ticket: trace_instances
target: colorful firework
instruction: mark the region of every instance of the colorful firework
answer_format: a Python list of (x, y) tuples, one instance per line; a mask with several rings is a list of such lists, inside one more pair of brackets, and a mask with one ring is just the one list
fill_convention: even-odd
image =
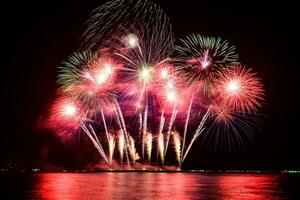
[(85, 121), (79, 102), (71, 98), (69, 98), (59, 97), (54, 103), (51, 109), (50, 114), (49, 123), (50, 127), (54, 129), (60, 136), (63, 139), (69, 140), (69, 139), (74, 137), (74, 133), (75, 134), (79, 132), (81, 123)]
[(91, 53), (91, 51), (84, 51), (75, 53), (69, 57), (67, 61), (63, 62), (63, 64), (60, 68), (58, 78), (58, 82), (61, 86), (61, 89), (63, 93), (81, 100), (83, 105), (89, 107), (89, 111), (93, 111), (98, 110), (100, 106), (104, 107), (107, 103), (113, 101), (114, 95), (112, 85), (114, 79), (117, 71), (120, 66), (112, 59), (107, 56), (100, 56), (99, 54)]
[[(113, 160), (117, 157), (122, 165), (126, 159), (129, 169), (135, 167), (137, 162), (149, 164), (155, 160), (151, 157), (155, 154), (163, 166), (168, 159), (167, 154), (170, 150), (175, 153), (177, 162), (181, 167), (195, 142), (203, 132), (212, 137), (220, 132), (233, 133), (236, 137), (235, 141), (242, 144), (242, 137), (238, 134), (254, 125), (249, 116), (255, 116), (263, 101), (264, 93), (263, 87), (257, 75), (245, 67), (240, 66), (234, 46), (218, 37), (205, 37), (198, 34), (192, 34), (181, 40), (175, 51), (173, 43), (174, 39), (171, 26), (167, 17), (159, 6), (149, 1), (135, 0), (113, 0), (94, 10), (87, 24), (87, 29), (83, 35), (82, 50), (70, 56), (59, 69), (58, 82), (60, 86), (60, 93), (63, 97), (58, 99), (51, 110), (50, 124), (62, 138), (72, 138), (74, 134), (82, 132), (88, 137), (106, 163), (113, 168)], [(118, 156), (113, 155), (117, 144)], [(168, 148), (171, 141), (174, 148)], [(152, 143), (156, 138), (158, 143)]]
[(224, 67), (226, 67), (234, 65), (239, 64), (238, 60), (238, 56), (235, 51), (235, 46), (229, 44), (228, 40), (223, 40), (219, 37), (203, 36), (199, 34), (191, 34), (180, 40), (180, 45), (176, 46), (176, 50), (178, 54), (178, 58), (180, 69), (187, 74), (188, 82), (193, 83), (199, 81), (210, 81), (217, 72)]
[(242, 112), (249, 112), (256, 111), (260, 106), (263, 100), (264, 92), (263, 87), (259, 79), (256, 74), (251, 71), (251, 69), (247, 69), (244, 67), (238, 66), (233, 68), (220, 71), (218, 76), (216, 80), (216, 85), (215, 87), (219, 95), (220, 100), (226, 108), (228, 106), (235, 111)]

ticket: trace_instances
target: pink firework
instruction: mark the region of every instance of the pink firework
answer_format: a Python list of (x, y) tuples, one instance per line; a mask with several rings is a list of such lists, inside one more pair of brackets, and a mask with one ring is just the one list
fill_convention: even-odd
[(170, 64), (163, 64), (157, 68), (155, 75), (154, 73), (156, 80), (155, 89), (155, 93), (157, 96), (160, 102), (163, 106), (166, 114), (173, 111), (174, 106), (176, 106), (177, 110), (180, 111), (185, 108), (186, 99), (187, 95), (190, 96), (190, 95), (186, 93), (190, 93), (189, 89), (185, 87), (184, 77)]
[(114, 81), (116, 77), (116, 72), (120, 66), (112, 59), (108, 57), (101, 57), (93, 61), (82, 74), (80, 78), (81, 80), (81, 84), (76, 88), (80, 90), (77, 92), (85, 93), (85, 95), (90, 96), (103, 96), (104, 93), (112, 89)]
[(224, 104), (223, 108), (226, 108), (226, 110), (231, 109), (234, 111), (246, 113), (247, 112), (255, 112), (260, 105), (263, 100), (264, 92), (263, 86), (260, 81), (256, 74), (251, 71), (251, 69), (247, 69), (243, 67), (239, 66), (238, 67), (230, 68), (223, 70), (220, 72), (215, 85), (218, 93), (218, 100), (220, 100), (219, 104)]
[(81, 107), (78, 102), (70, 98), (62, 97), (60, 97), (53, 105), (51, 109), (51, 112), (49, 120), (49, 124), (51, 128), (55, 129), (63, 138), (68, 137), (75, 132), (80, 128), (80, 125), (84, 120), (83, 114), (81, 110)]

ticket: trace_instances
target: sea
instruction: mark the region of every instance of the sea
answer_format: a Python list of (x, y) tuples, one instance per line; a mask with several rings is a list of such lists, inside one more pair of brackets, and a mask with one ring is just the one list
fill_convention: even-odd
[(38, 199), (61, 200), (91, 200), (95, 199), (112, 200), (177, 200), (195, 200), (193, 199), (205, 200), (209, 199), (216, 200), (241, 200), (245, 199), (250, 200), (265, 200), (300, 199), (300, 175), (295, 174), (245, 173), (204, 173), (162, 172), (158, 173), (152, 172), (102, 172), (98, 173), (37, 173), (11, 174), (1, 173), (0, 178), (1, 194), (0, 199)]

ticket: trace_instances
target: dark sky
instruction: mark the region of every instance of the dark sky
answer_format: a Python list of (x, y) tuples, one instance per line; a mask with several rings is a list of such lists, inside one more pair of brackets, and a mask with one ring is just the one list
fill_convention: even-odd
[[(286, 7), (270, 4), (263, 5), (255, 3), (240, 3), (228, 2), (221, 4), (214, 1), (167, 1), (159, 0), (161, 4), (170, 18), (176, 37), (182, 37), (190, 33), (200, 33), (205, 35), (220, 36), (227, 39), (236, 46), (242, 63), (254, 69), (262, 78), (266, 91), (266, 104), (263, 110), (265, 115), (260, 133), (255, 134), (255, 144), (246, 146), (245, 150), (232, 153), (216, 152), (204, 147), (197, 147), (193, 149), (191, 159), (187, 160), (186, 167), (197, 168), (205, 167), (212, 168), (233, 167), (240, 168), (249, 167), (277, 169), (291, 167), (300, 167), (300, 160), (298, 154), (300, 144), (298, 140), (299, 131), (293, 130), (292, 116), (296, 111), (296, 104), (292, 100), (291, 92), (295, 91), (292, 85), (293, 70), (297, 67), (290, 62), (291, 54), (291, 32)], [(84, 31), (84, 24), (90, 12), (105, 1), (89, 1), (67, 2), (53, 0), (48, 2), (42, 1), (35, 3), (12, 4), (4, 7), (2, 31), (3, 35), (1, 45), (3, 51), (1, 68), (2, 72), (1, 79), (4, 83), (2, 99), (0, 146), (1, 165), (13, 162), (26, 166), (41, 166), (45, 161), (59, 165), (77, 165), (74, 147), (63, 147), (51, 134), (36, 128), (40, 117), (47, 113), (49, 106), (55, 97), (57, 66), (78, 47), (80, 34)], [(46, 146), (51, 151), (50, 155), (43, 159)]]

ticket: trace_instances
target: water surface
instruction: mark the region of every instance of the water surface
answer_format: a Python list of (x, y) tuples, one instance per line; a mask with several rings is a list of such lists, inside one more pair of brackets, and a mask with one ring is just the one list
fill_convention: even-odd
[(44, 173), (28, 175), (1, 175), (0, 180), (2, 191), (2, 195), (9, 195), (13, 199), (47, 199), (56, 200), (61, 199), (65, 200), (98, 199), (110, 200), (114, 199), (139, 200), (157, 199), (161, 200), (170, 199), (190, 200), (199, 199), (215, 199), (236, 200), (247, 199), (251, 200), (282, 199), (299, 199), (300, 183), (300, 176), (283, 174), (215, 174), (193, 173), (143, 173), (139, 172), (135, 173)]

